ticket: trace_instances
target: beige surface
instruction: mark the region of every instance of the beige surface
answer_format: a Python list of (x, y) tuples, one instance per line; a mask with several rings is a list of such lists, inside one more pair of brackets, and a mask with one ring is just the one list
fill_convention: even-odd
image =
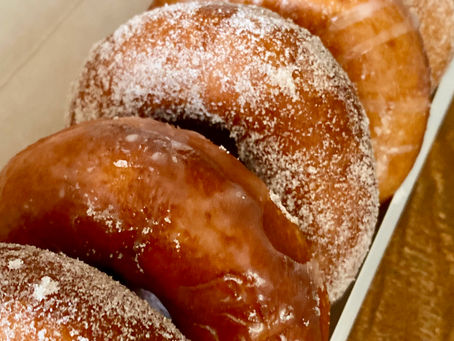
[(67, 104), (67, 98), (70, 83), (76, 76), (92, 44), (114, 30), (117, 26), (135, 14), (141, 12), (147, 8), (149, 1), (141, 0), (116, 1), (102, 0), (24, 0), (19, 2), (14, 0), (0, 0), (0, 167), (18, 151), (37, 139), (56, 131), (64, 126), (64, 114)]

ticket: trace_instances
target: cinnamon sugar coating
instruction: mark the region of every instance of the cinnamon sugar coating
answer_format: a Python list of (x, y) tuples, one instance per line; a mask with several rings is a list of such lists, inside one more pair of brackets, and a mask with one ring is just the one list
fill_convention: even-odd
[[(346, 1), (316, 0), (232, 0), (238, 3), (248, 3), (266, 7), (293, 21), (318, 36), (344, 69), (356, 87), (361, 101), (370, 120), (370, 128), (375, 157), (381, 203), (390, 198), (403, 181), (410, 170), (420, 150), (426, 126), (430, 104), (430, 72), (420, 35), (410, 19), (406, 10), (397, 0), (352, 0)], [(168, 3), (181, 2), (178, 0), (155, 0), (152, 7)]]
[(263, 339), (284, 337), (290, 340), (324, 340), (328, 339), (329, 303), (315, 261), (309, 261), (310, 246), (302, 236), (297, 226), (288, 221), (271, 200), (265, 185), (234, 158), (196, 133), (175, 128), (153, 120), (129, 117), (115, 120), (100, 120), (83, 123), (39, 141), (14, 157), (0, 174), (0, 240), (28, 243), (66, 253), (114, 273), (129, 284), (155, 293), (167, 308), (174, 322), (184, 335), (195, 340)]
[(0, 339), (5, 340), (164, 340), (185, 340), (170, 321), (152, 309), (149, 305), (126, 288), (99, 271), (80, 261), (30, 246), (0, 243)]
[(367, 119), (348, 77), (317, 38), (298, 26), (263, 8), (221, 3), (208, 4), (190, 3), (164, 7), (135, 17), (93, 48), (76, 86), (70, 111), (72, 123), (97, 118), (136, 115), (175, 122), (193, 120), (226, 129), (236, 143), (240, 160), (266, 183), (274, 200), (288, 218), (299, 225), (304, 234), (314, 245), (312, 251), (326, 279), (331, 300), (339, 298), (355, 277), (369, 246), (376, 220), (378, 201), (373, 157), (370, 144)]
[(407, 6), (414, 17), (423, 39), (425, 49), (426, 49), (431, 70), (431, 74), (432, 92), (436, 89), (444, 72), (454, 56), (454, 1), (450, 0), (401, 0)]

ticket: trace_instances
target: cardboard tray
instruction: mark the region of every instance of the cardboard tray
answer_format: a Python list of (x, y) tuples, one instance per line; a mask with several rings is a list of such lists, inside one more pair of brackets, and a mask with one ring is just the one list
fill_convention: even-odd
[[(4, 165), (13, 155), (38, 139), (62, 129), (65, 125), (64, 113), (68, 105), (67, 97), (71, 82), (76, 78), (92, 44), (110, 33), (117, 27), (135, 14), (142, 12), (149, 6), (151, 0), (95, 0), (60, 1), (44, 0), (0, 1), (0, 168)], [(346, 340), (377, 269), (439, 128), (448, 109), (454, 94), (454, 63), (451, 63), (434, 97), (427, 130), (421, 151), (411, 172), (395, 195), (387, 208), (383, 208), (376, 235), (370, 250), (356, 281), (341, 301), (332, 307), (332, 340)]]

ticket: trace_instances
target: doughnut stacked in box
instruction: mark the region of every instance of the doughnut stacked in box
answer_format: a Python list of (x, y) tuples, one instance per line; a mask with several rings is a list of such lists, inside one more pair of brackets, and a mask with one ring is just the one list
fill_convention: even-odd
[[(252, 5), (210, 1), (172, 4), (154, 3), (151, 10), (135, 17), (93, 47), (74, 89), (68, 113), (68, 128), (36, 142), (12, 158), (0, 174), (0, 339), (101, 340), (107, 339), (136, 340), (327, 340), (329, 336), (330, 303), (339, 300), (354, 280), (368, 250), (375, 229), (380, 202), (388, 201), (410, 170), (421, 145), (429, 111), (431, 94), (453, 53), (453, 31), (440, 25), (454, 25), (452, 1), (444, 1), (447, 10), (429, 14), (424, 2), (407, 4), (386, 0), (329, 1), (325, 0), (262, 0)], [(428, 32), (437, 32), (441, 36), (435, 43)], [(128, 289), (98, 270), (104, 271), (121, 281)], [(142, 299), (156, 296), (152, 307)]]

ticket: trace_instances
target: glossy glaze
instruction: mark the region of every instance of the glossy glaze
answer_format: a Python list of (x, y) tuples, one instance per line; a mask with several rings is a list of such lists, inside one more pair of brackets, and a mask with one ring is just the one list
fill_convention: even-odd
[(45, 247), (79, 257), (94, 265), (113, 272), (131, 285), (142, 287), (157, 294), (169, 310), (176, 324), (185, 335), (196, 340), (230, 340), (241, 337), (258, 340), (281, 336), (291, 339), (319, 340), (327, 338), (329, 307), (314, 262), (308, 262), (309, 246), (300, 234), (297, 226), (286, 220), (281, 212), (271, 201), (265, 185), (234, 158), (196, 133), (176, 129), (150, 119), (125, 118), (123, 119), (94, 121), (76, 126), (38, 142), (13, 158), (0, 175), (0, 239)]

